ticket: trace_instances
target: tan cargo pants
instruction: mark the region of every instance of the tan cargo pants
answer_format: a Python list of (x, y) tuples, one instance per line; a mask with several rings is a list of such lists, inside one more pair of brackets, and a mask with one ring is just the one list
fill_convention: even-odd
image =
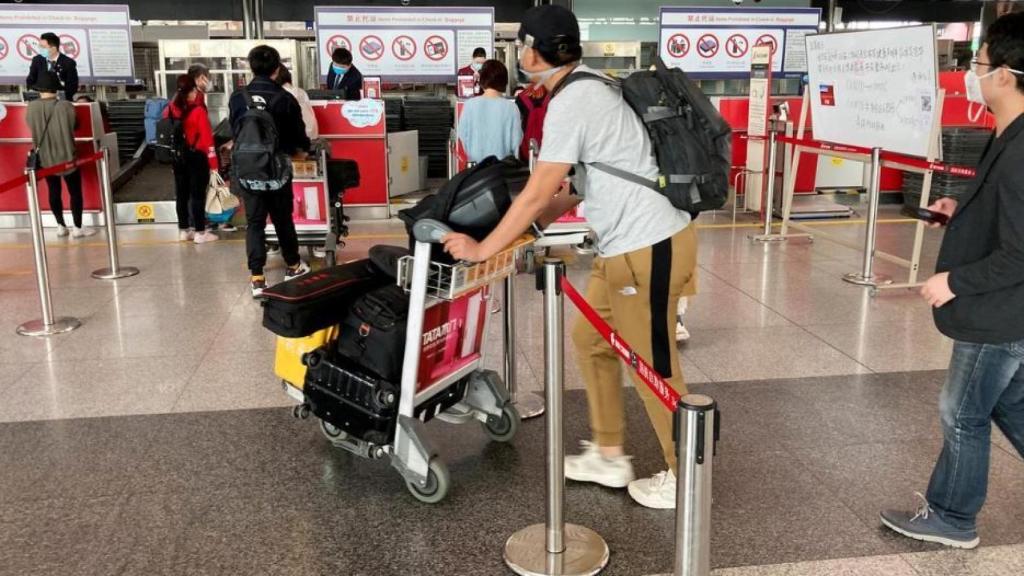
[[(685, 395), (686, 391), (675, 340), (677, 303), (682, 296), (693, 295), (696, 283), (697, 234), (692, 224), (672, 237), (652, 246), (614, 257), (596, 257), (586, 291), (586, 300), (638, 354), (642, 357), (678, 392)], [(586, 383), (593, 440), (599, 446), (623, 446), (625, 429), (621, 372), (623, 365), (616, 353), (582, 315), (575, 323), (572, 334), (577, 360)], [(631, 368), (627, 368), (657, 435), (669, 470), (676, 470), (676, 457), (672, 432), (673, 415), (636, 375)]]

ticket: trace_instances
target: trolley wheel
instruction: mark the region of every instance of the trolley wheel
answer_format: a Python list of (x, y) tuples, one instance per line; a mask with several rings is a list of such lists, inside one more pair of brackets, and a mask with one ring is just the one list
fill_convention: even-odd
[(446, 465), (440, 460), (435, 458), (430, 463), (426, 484), (422, 486), (415, 482), (407, 481), (406, 484), (409, 491), (415, 498), (421, 502), (429, 504), (434, 504), (439, 502), (444, 499), (450, 487), (450, 476)]
[(307, 419), (311, 413), (311, 410), (309, 406), (305, 404), (293, 406), (292, 414), (294, 418), (302, 420)]
[(493, 441), (500, 442), (509, 442), (514, 438), (517, 432), (521, 418), (514, 405), (508, 404), (503, 409), (500, 417), (488, 416), (487, 421), (482, 424), (486, 433)]
[(347, 433), (335, 426), (323, 420), (320, 420), (320, 427), (323, 434), (327, 439), (333, 443), (345, 440), (348, 436)]

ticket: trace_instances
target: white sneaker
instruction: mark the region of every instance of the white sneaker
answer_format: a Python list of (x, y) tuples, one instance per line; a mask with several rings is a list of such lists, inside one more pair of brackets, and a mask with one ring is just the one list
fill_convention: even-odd
[(179, 230), (179, 242), (189, 242), (193, 240), (195, 235), (194, 231), (190, 229), (186, 230)]
[(57, 235), (57, 237), (65, 237), (69, 236), (70, 232), (68, 228), (65, 226), (58, 226)]
[(71, 233), (73, 238), (81, 238), (93, 236), (97, 233), (95, 229), (89, 228), (74, 228)]
[(301, 260), (294, 268), (290, 267), (286, 268), (285, 275), (285, 280), (288, 280), (302, 276), (310, 272), (311, 269), (307, 263)]
[(588, 441), (581, 441), (582, 455), (565, 457), (565, 477), (571, 480), (583, 482), (590, 482), (612, 488), (624, 488), (635, 478), (631, 463), (631, 457), (623, 456), (608, 458), (601, 455), (598, 445)]
[(238, 231), (237, 227), (230, 223), (224, 223), (219, 226), (219, 230), (226, 233), (232, 233)]
[(219, 238), (217, 235), (207, 231), (197, 232), (194, 236), (193, 240), (195, 244), (200, 244), (217, 241)]
[(645, 507), (656, 509), (675, 509), (676, 503), (677, 482), (673, 471), (663, 471), (650, 478), (638, 480), (629, 483), (628, 492), (635, 501)]
[(677, 320), (676, 329), (676, 342), (685, 342), (689, 340), (691, 336), (689, 332), (681, 322)]

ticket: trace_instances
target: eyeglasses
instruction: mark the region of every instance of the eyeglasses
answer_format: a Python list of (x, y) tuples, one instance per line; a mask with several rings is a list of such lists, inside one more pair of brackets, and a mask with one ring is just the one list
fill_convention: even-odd
[(997, 67), (993, 64), (989, 62), (985, 62), (981, 61), (977, 58), (972, 58), (970, 62), (970, 66), (972, 71), (977, 75), (977, 69), (979, 65), (988, 67), (991, 71), (1000, 68), (1004, 68), (1010, 72), (1017, 75), (1024, 75), (1024, 72), (1005, 66)]

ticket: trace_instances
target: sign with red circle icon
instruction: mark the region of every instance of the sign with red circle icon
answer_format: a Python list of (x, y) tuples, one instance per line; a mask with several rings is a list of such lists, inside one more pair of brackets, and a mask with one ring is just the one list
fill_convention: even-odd
[(367, 35), (360, 41), (359, 50), (361, 55), (368, 60), (375, 61), (381, 58), (385, 52), (385, 46), (380, 37), (373, 35)]
[(349, 39), (343, 35), (337, 34), (330, 37), (327, 41), (325, 47), (328, 55), (332, 55), (335, 50), (339, 48), (343, 48), (352, 51), (352, 45)]
[(392, 43), (392, 51), (395, 57), (402, 61), (407, 61), (412, 59), (417, 54), (417, 45), (415, 40), (411, 37), (407, 35), (400, 35), (395, 38)]
[(749, 40), (744, 36), (740, 34), (734, 34), (726, 40), (725, 47), (726, 51), (731, 58), (740, 58), (746, 55), (750, 46)]
[(8, 55), (9, 51), (9, 45), (6, 38), (0, 37), (0, 60), (3, 60)]
[(448, 43), (443, 37), (436, 35), (432, 35), (427, 38), (424, 43), (424, 52), (430, 60), (438, 61), (442, 60), (448, 55)]
[(672, 57), (679, 58), (685, 57), (690, 49), (690, 43), (689, 39), (686, 35), (679, 33), (673, 35), (668, 39), (666, 47), (668, 52)]
[(63, 34), (59, 37), (62, 52), (71, 58), (77, 60), (81, 53), (80, 43), (79, 43), (78, 39), (73, 36), (67, 34)]
[(24, 34), (17, 40), (16, 49), (21, 58), (31, 61), (37, 53), (36, 50), (39, 43), (39, 37), (32, 34)]
[(755, 45), (760, 46), (770, 46), (771, 54), (774, 56), (777, 50), (778, 46), (775, 37), (767, 34), (764, 34), (759, 37), (755, 43)]
[(708, 33), (700, 37), (697, 44), (697, 51), (703, 58), (710, 59), (716, 55), (720, 46), (719, 39), (713, 34)]

